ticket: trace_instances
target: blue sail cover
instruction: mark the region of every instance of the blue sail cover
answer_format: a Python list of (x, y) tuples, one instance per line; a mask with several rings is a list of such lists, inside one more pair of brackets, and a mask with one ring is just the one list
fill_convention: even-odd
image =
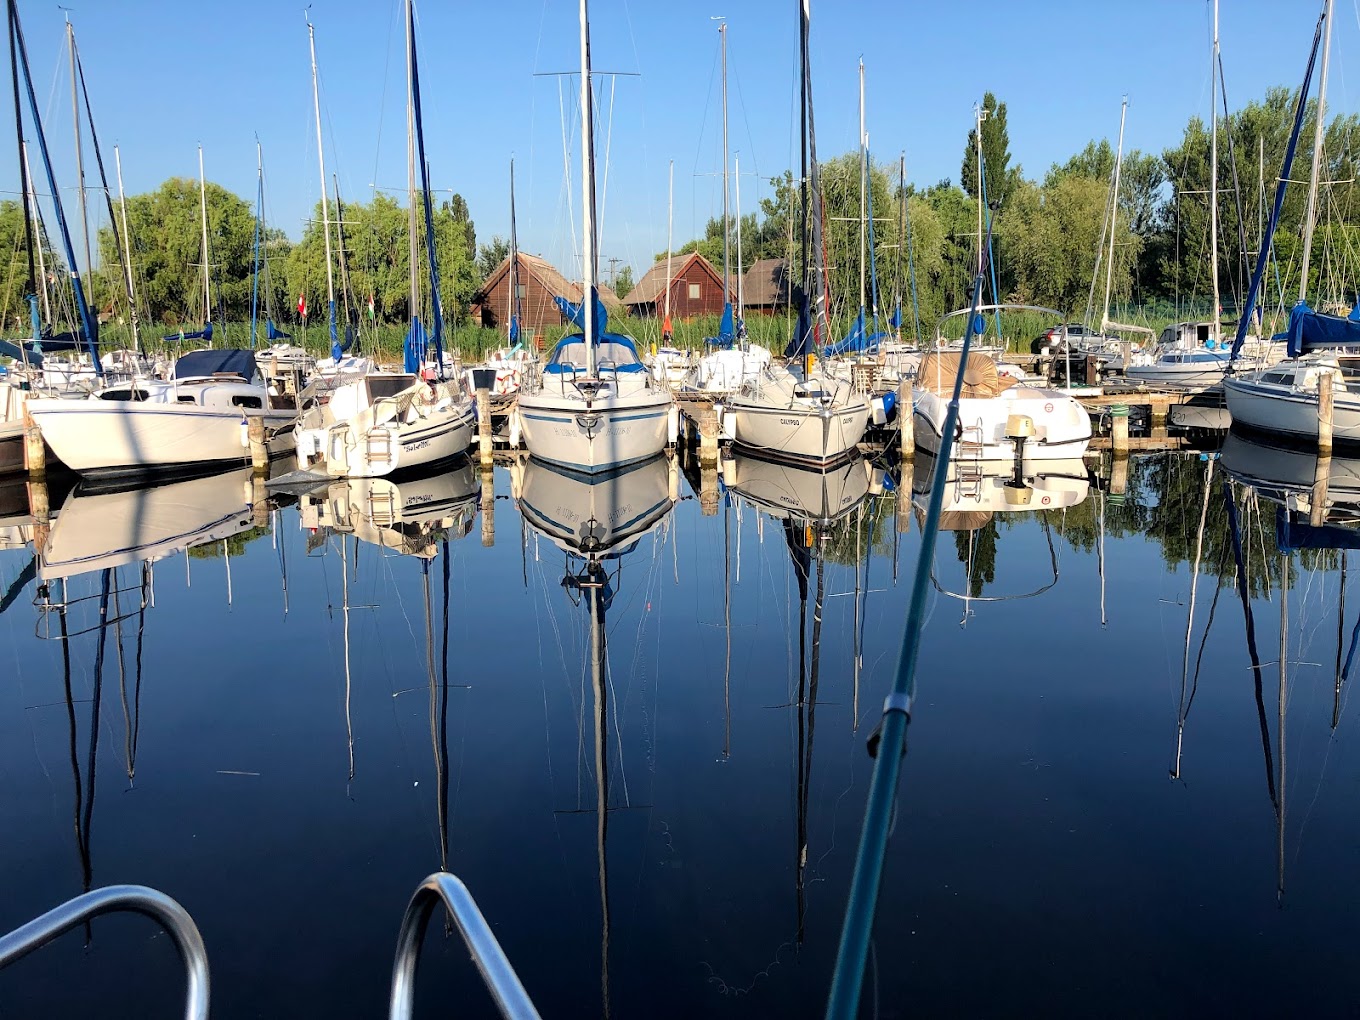
[(721, 349), (731, 349), (735, 340), (734, 317), (733, 305), (729, 302), (725, 302), (717, 336), (705, 338), (704, 343), (711, 347)]
[[(553, 299), (556, 306), (564, 317), (574, 326), (584, 331), (585, 327), (583, 308), (583, 303), (571, 303), (565, 297), (557, 296)], [(608, 322), (608, 315), (596, 291), (594, 306), (594, 325), (596, 334), (600, 335), (606, 333)]]
[(240, 376), (248, 381), (254, 378), (257, 372), (254, 353), (247, 349), (219, 349), (193, 351), (185, 354), (176, 360), (171, 374), (174, 379), (206, 378), (219, 374), (232, 374)]
[(785, 349), (784, 356), (789, 360), (805, 358), (813, 352), (813, 331), (806, 299), (800, 294), (795, 332)]
[(19, 344), (6, 340), (0, 339), (0, 356), (7, 356), (19, 361), (27, 359), (30, 364), (41, 366), (43, 358), (41, 353), (23, 347)]
[(92, 345), (80, 332), (65, 332), (57, 334), (46, 334), (35, 340), (28, 340), (23, 342), (24, 348), (32, 354), (51, 353), (69, 351), (78, 351), (89, 352), (93, 346), (97, 351), (97, 340)]
[(893, 329), (900, 330), (902, 322), (902, 306), (900, 300), (896, 304), (892, 315), (889, 321)]
[(513, 345), (517, 345), (520, 338), (520, 328), (518, 314), (511, 316), (508, 336), (509, 342)]
[(1291, 309), (1287, 336), (1289, 357), (1296, 357), (1305, 352), (1322, 348), (1352, 345), (1360, 345), (1360, 324), (1353, 311), (1348, 318), (1324, 315), (1313, 311), (1306, 303), (1301, 301)]
[(207, 322), (202, 330), (188, 333), (181, 331), (176, 334), (166, 335), (161, 338), (168, 342), (180, 342), (190, 340), (197, 340), (201, 339), (211, 343), (213, 335), (213, 326), (211, 322)]
[(1313, 526), (1301, 519), (1297, 521), (1282, 505), (1277, 508), (1276, 527), (1277, 546), (1280, 552), (1289, 552), (1306, 549), (1332, 549), (1347, 550), (1360, 549), (1360, 532), (1355, 529), (1338, 525)]
[(420, 370), (421, 364), (425, 359), (429, 344), (428, 338), (418, 316), (414, 317), (405, 339), (404, 346), (404, 370), (408, 373), (416, 373)]
[(268, 319), (266, 325), (266, 338), (271, 341), (291, 339), (292, 335), (277, 328), (272, 319)]
[[(642, 364), (634, 339), (626, 335), (606, 332), (602, 334), (596, 344), (597, 364), (601, 361), (609, 364), (608, 370), (625, 373), (646, 371), (646, 366)], [(584, 334), (570, 334), (556, 344), (543, 370), (547, 374), (556, 374), (579, 371), (584, 363)]]

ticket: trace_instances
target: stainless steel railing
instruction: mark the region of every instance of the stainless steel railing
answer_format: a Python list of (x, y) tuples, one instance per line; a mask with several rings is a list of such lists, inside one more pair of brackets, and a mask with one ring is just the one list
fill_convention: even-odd
[(133, 885), (116, 885), (94, 890), (66, 902), (0, 938), (0, 969), (19, 960), (88, 920), (100, 915), (117, 912), (139, 913), (155, 921), (171, 936), (186, 971), (187, 982), (185, 1020), (207, 1020), (209, 1012), (209, 970), (206, 952), (200, 932), (188, 913), (177, 901), (154, 889)]
[(539, 1020), (539, 1014), (469, 891), (459, 879), (448, 873), (439, 872), (430, 875), (418, 886), (407, 908), (398, 939), (391, 991), (389, 1017), (393, 1020), (411, 1020), (413, 1014), (415, 979), (423, 937), (436, 904), (441, 901), (451, 914), (476, 966), (502, 1015), (510, 1020)]

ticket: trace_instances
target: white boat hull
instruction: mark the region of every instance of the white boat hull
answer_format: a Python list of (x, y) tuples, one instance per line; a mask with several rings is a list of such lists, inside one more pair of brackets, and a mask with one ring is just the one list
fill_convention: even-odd
[(621, 396), (610, 387), (588, 402), (569, 384), (560, 385), (556, 380), (547, 382), (538, 393), (519, 395), (517, 410), (521, 440), (531, 455), (543, 461), (585, 473), (599, 472), (655, 457), (667, 447), (668, 419), (674, 402), (665, 391), (645, 389)]
[[(1264, 432), (1316, 441), (1319, 434), (1318, 398), (1316, 392), (1283, 392), (1278, 389), (1260, 389), (1250, 379), (1228, 379), (1223, 381), (1228, 409), (1234, 423)], [(1333, 438), (1337, 441), (1360, 443), (1360, 395), (1336, 392), (1333, 398)]]
[[(1066, 460), (1083, 457), (1091, 437), (1090, 416), (1078, 401), (1055, 390), (1024, 387), (1014, 387), (994, 397), (964, 397), (959, 403), (960, 448), (955, 454), (985, 460), (1014, 460), (1018, 444), (1008, 434), (1008, 418), (1022, 414), (1033, 421), (1034, 434), (1023, 443), (1024, 460)], [(915, 435), (917, 445), (937, 454), (945, 444), (942, 437), (949, 400), (922, 388), (914, 395)]]
[(471, 408), (464, 402), (450, 407), (438, 408), (409, 422), (394, 419), (375, 425), (360, 434), (354, 422), (342, 422), (323, 430), (299, 430), (295, 439), (299, 460), (306, 465), (323, 459), (326, 472), (333, 477), (374, 478), (401, 472), (415, 471), (456, 458), (466, 452), (470, 445), (475, 423)]
[(849, 460), (838, 466), (823, 469), (768, 461), (760, 457), (738, 453), (722, 462), (723, 482), (730, 490), (744, 497), (764, 512), (775, 518), (827, 523), (837, 520), (853, 510), (869, 493), (872, 469), (868, 462), (858, 458)]
[(808, 400), (761, 399), (758, 395), (743, 394), (730, 398), (724, 413), (730, 421), (730, 431), (736, 443), (767, 456), (821, 465), (839, 462), (855, 454), (868, 426), (871, 408), (868, 400), (859, 394), (824, 405)]
[(180, 482), (98, 494), (71, 493), (55, 516), (40, 562), (39, 576), (46, 581), (142, 561), (156, 561), (191, 547), (235, 536), (253, 527), (251, 469), (247, 468)]
[(293, 420), (293, 412), (227, 411), (194, 405), (93, 399), (76, 401), (45, 399), (28, 401), (28, 410), (57, 458), (80, 474), (130, 475), (194, 467), (209, 464), (238, 464), (249, 460), (247, 422), (262, 417), (266, 428), (277, 428)]

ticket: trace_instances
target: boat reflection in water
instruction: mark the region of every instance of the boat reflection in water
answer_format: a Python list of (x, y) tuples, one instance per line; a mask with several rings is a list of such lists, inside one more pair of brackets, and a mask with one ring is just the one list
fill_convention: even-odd
[(401, 553), (431, 560), (437, 553), (437, 539), (465, 537), (473, 525), (481, 489), (479, 479), (470, 462), (464, 461), (448, 471), (395, 482), (385, 478), (352, 478), (338, 480), (300, 497), (299, 508), (302, 526), (312, 532), (311, 548), (324, 543), (327, 532), (353, 535), (356, 539)]
[[(955, 546), (964, 569), (964, 590), (960, 592), (944, 587), (932, 566), (931, 580), (937, 592), (964, 602), (961, 626), (973, 615), (973, 602), (987, 603), (1034, 597), (1051, 589), (1058, 581), (1058, 558), (1048, 516), (1040, 516), (1047, 547), (1051, 574), (1038, 588), (1016, 594), (982, 595), (983, 585), (993, 578), (998, 533), (996, 515), (1071, 508), (1084, 502), (1090, 494), (1090, 477), (1083, 459), (1014, 463), (1009, 472), (994, 470), (998, 466), (974, 461), (956, 451), (948, 466), (939, 530), (955, 533)], [(918, 454), (914, 476), (913, 507), (919, 526), (925, 519), (937, 462), (933, 456)]]
[[(1334, 684), (1331, 726), (1334, 735), (1341, 716), (1343, 690), (1348, 681), (1360, 639), (1360, 618), (1349, 629), (1346, 625), (1346, 589), (1349, 552), (1360, 546), (1360, 458), (1317, 455), (1316, 450), (1294, 448), (1286, 441), (1266, 440), (1232, 431), (1226, 439), (1220, 458), (1224, 473), (1242, 486), (1242, 514), (1230, 486), (1224, 485), (1224, 495), (1249, 659), (1251, 663), (1268, 794), (1276, 820), (1277, 898), (1282, 905), (1285, 892), (1287, 757), (1287, 706), (1290, 699), (1289, 665), (1308, 663), (1307, 644), (1321, 629), (1316, 620), (1302, 620), (1297, 649), (1290, 649), (1289, 598), (1295, 575), (1328, 571), (1328, 560), (1338, 569), (1336, 598), (1320, 593), (1324, 604), (1336, 608)], [(1279, 647), (1268, 651), (1266, 667), (1273, 656), (1277, 670), (1277, 699), (1273, 750), (1263, 690), (1263, 662), (1257, 643), (1252, 594), (1262, 584), (1268, 595), (1273, 584), (1279, 590)], [(1271, 523), (1259, 513), (1258, 499), (1274, 505), (1275, 568), (1259, 556), (1250, 562), (1252, 547), (1265, 544), (1264, 536), (1242, 534), (1247, 529), (1267, 530)], [(1296, 590), (1305, 603), (1315, 587), (1311, 579)], [(1254, 522), (1247, 517), (1257, 508)]]
[(618, 808), (609, 804), (609, 759), (606, 748), (609, 712), (606, 695), (613, 685), (608, 655), (607, 613), (616, 597), (624, 558), (635, 550), (641, 539), (661, 526), (673, 508), (668, 461), (662, 456), (604, 474), (586, 476), (554, 468), (531, 457), (524, 466), (519, 501), (520, 512), (531, 531), (548, 539), (565, 554), (562, 587), (573, 604), (586, 611), (589, 669), (593, 698), (596, 840), (602, 925), (601, 946), (602, 1016), (610, 1016), (609, 965), (610, 920), (607, 855), (608, 814)]
[[(873, 470), (869, 462), (857, 456), (841, 466), (826, 470), (796, 467), (738, 453), (723, 463), (724, 478), (731, 494), (781, 523), (797, 586), (799, 601), (796, 691), (789, 706), (797, 709), (795, 882), (796, 944), (802, 946), (806, 935), (809, 810), (816, 712), (821, 674), (821, 652), (826, 585), (825, 568), (829, 547), (843, 529), (861, 526), (856, 513), (868, 497)], [(856, 667), (859, 661), (860, 590), (857, 560), (856, 623)], [(855, 668), (853, 717), (857, 720), (859, 668)], [(807, 620), (810, 584), (812, 588), (813, 608), (810, 632)]]

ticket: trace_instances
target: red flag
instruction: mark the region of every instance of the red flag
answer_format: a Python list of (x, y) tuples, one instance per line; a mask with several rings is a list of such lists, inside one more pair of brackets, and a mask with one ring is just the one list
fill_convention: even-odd
[(307, 315), (307, 310), (305, 297), (305, 293), (299, 295), (298, 308), (298, 312), (301, 317), (305, 319)]

